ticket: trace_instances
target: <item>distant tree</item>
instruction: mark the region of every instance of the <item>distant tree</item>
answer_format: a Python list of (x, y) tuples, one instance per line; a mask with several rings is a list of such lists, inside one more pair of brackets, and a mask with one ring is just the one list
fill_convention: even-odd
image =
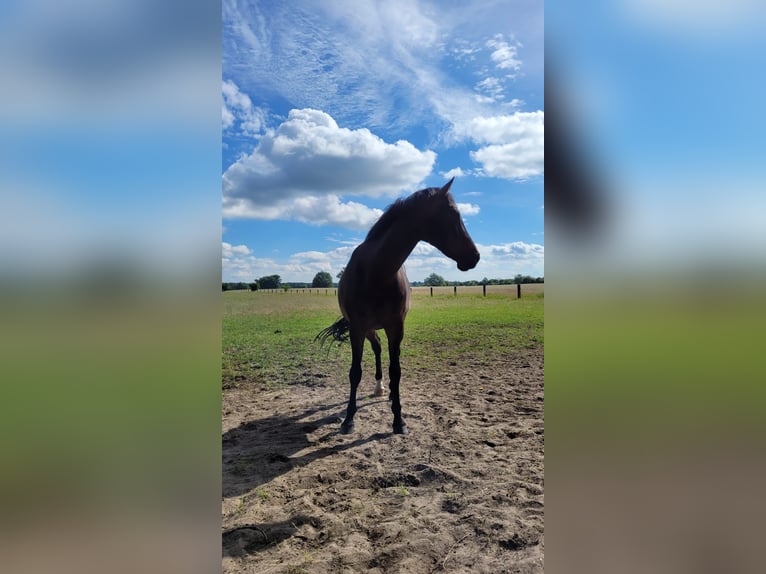
[(271, 275), (267, 276), (263, 276), (257, 280), (260, 289), (279, 289), (281, 286), (281, 279), (279, 275)]
[(228, 283), (224, 283), (226, 282), (222, 283), (222, 291), (226, 291), (230, 288), (229, 287)]
[(442, 286), (447, 285), (446, 280), (441, 276), (435, 273), (433, 273), (424, 280), (423, 284), (426, 286)]
[(527, 275), (517, 274), (514, 278), (513, 282), (517, 284), (528, 283), (543, 283), (545, 278), (539, 277), (534, 277)]
[(251, 291), (256, 291), (258, 290), (260, 286), (258, 281), (257, 280), (249, 284), (249, 287)]
[(330, 273), (325, 271), (321, 271), (316, 274), (312, 282), (311, 287), (331, 287), (333, 282)]
[(345, 266), (337, 273), (336, 277), (339, 281), (340, 280), (345, 270)]

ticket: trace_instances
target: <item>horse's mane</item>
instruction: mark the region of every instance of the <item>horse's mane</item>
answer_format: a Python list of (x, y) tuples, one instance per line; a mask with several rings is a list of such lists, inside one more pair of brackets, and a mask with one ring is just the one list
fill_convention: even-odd
[(424, 199), (431, 196), (439, 190), (439, 188), (427, 188), (416, 192), (405, 198), (397, 199), (394, 203), (390, 204), (369, 231), (366, 237), (367, 240), (373, 240), (378, 238), (386, 232), (397, 218), (405, 211), (409, 209)]

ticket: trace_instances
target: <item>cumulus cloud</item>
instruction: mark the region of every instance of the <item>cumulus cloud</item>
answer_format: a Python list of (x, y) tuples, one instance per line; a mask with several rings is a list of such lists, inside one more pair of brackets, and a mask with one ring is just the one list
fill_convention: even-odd
[(534, 112), (517, 112), (507, 115), (474, 118), (461, 128), (468, 137), (480, 144), (489, 144), (469, 153), (472, 160), (480, 164), (483, 175), (511, 179), (524, 179), (544, 173), (544, 112), (539, 110)]
[(241, 245), (233, 246), (226, 242), (222, 242), (222, 254), (223, 258), (229, 258), (241, 255), (248, 255), (252, 253), (250, 249), (245, 245)]
[(463, 216), (468, 216), (477, 215), (480, 211), (480, 206), (468, 203), (456, 203), (458, 209)]
[(277, 129), (266, 133), (251, 154), (241, 158), (227, 169), (223, 176), (223, 213), (225, 217), (249, 217), (261, 219), (291, 219), (320, 224), (333, 224), (356, 228), (368, 226), (381, 212), (352, 201), (342, 202), (340, 196), (393, 196), (401, 192), (414, 190), (431, 171), (437, 154), (429, 150), (421, 151), (403, 139), (391, 145), (366, 129), (353, 130), (340, 127), (329, 114), (313, 109), (294, 109)]
[(333, 194), (324, 196), (307, 195), (295, 198), (288, 198), (277, 201), (270, 205), (257, 206), (245, 199), (224, 200), (224, 216), (234, 218), (247, 218), (265, 220), (274, 220), (278, 219), (295, 220), (316, 225), (334, 225), (352, 229), (364, 230), (370, 228), (384, 211), (376, 208), (370, 208), (360, 203), (352, 201), (342, 202), (338, 196)]
[(539, 110), (534, 112), (518, 112), (508, 115), (485, 117), (477, 117), (472, 119), (465, 129), (468, 136), (478, 143), (484, 143), (503, 144), (513, 140), (526, 139), (532, 139), (543, 136), (544, 112)]
[(541, 146), (536, 146), (534, 142), (521, 141), (508, 144), (486, 146), (470, 153), (472, 159), (483, 166), (483, 171), (487, 176), (521, 180), (543, 173), (544, 167), (543, 151)]

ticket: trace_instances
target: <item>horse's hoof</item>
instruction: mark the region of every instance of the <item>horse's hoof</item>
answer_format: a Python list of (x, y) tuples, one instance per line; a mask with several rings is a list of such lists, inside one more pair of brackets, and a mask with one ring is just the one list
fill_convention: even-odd
[(410, 433), (406, 424), (402, 423), (401, 425), (394, 425), (393, 429), (393, 433), (396, 434), (407, 435)]
[(373, 396), (378, 397), (383, 396), (384, 392), (382, 388), (376, 388), (374, 391)]
[(353, 432), (354, 428), (354, 423), (350, 423), (348, 424), (344, 422), (341, 426), (340, 429), (341, 434), (349, 434)]

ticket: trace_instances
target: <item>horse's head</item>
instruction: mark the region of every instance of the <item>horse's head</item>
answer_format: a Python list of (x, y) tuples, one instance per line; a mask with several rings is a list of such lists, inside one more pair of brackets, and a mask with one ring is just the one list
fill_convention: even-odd
[(453, 178), (441, 188), (432, 188), (428, 196), (428, 215), (425, 219), (424, 240), (431, 244), (457, 263), (458, 269), (466, 271), (475, 267), (480, 259), (479, 253), (473, 241), (465, 228), (462, 218), (453, 197), (449, 191), (454, 179)]

